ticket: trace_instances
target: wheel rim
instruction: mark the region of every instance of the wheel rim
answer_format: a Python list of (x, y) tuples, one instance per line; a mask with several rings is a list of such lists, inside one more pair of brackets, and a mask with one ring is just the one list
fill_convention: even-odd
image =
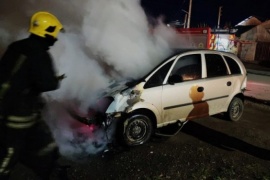
[(242, 107), (240, 103), (236, 101), (235, 103), (234, 101), (231, 111), (231, 116), (235, 119), (236, 119), (241, 115), (242, 111)]
[(144, 140), (146, 136), (147, 132), (148, 125), (147, 124), (143, 119), (139, 119), (132, 121), (128, 126), (126, 130), (126, 134), (129, 141), (141, 143), (143, 143)]

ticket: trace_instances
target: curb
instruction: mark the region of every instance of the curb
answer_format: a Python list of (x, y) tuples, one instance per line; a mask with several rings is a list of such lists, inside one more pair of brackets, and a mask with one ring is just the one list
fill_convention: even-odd
[(247, 69), (247, 73), (250, 74), (261, 75), (266, 76), (270, 76), (270, 72), (266, 71), (262, 71), (256, 70)]
[(245, 100), (247, 100), (251, 102), (265, 105), (270, 106), (270, 100), (263, 100), (248, 96), (245, 96)]

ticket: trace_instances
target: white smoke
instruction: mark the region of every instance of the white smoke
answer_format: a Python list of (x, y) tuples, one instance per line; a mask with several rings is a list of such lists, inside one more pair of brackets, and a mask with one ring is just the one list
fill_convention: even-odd
[(97, 1), (88, 1), (85, 7), (88, 7), (89, 13), (85, 15), (83, 26), (83, 33), (86, 38), (86, 46), (91, 49), (96, 54), (103, 55), (105, 62), (111, 65), (125, 77), (129, 76), (136, 77), (150, 68), (153, 62), (156, 63), (158, 60), (156, 54), (163, 55), (166, 47), (161, 44), (155, 43), (155, 36), (151, 37), (146, 17), (142, 9), (139, 5), (138, 1), (134, 0), (129, 1), (119, 0), (110, 1), (106, 0), (101, 0)]
[[(88, 105), (94, 102), (96, 92), (106, 87), (111, 79), (120, 79), (130, 77), (136, 78), (145, 73), (170, 53), (169, 43), (175, 38), (175, 32), (169, 29), (162, 23), (154, 30), (149, 27), (146, 16), (138, 0), (60, 0), (42, 0), (36, 1), (32, 0), (24, 1), (18, 4), (17, 0), (1, 0), (0, 5), (0, 54), (8, 43), (8, 42), (28, 36), (27, 29), (28, 23), (32, 14), (37, 11), (49, 11), (58, 17), (66, 30), (66, 34), (59, 34), (59, 40), (54, 47), (50, 50), (55, 61), (55, 67), (59, 75), (63, 73), (67, 76), (62, 82), (60, 88), (56, 91), (44, 94), (50, 101), (46, 118), (53, 132), (62, 154), (67, 155), (72, 155), (72, 152), (77, 153), (83, 149), (88, 153), (93, 154), (105, 148), (106, 142), (104, 139), (105, 134), (101, 131), (89, 139), (79, 142), (73, 140), (79, 137), (74, 134), (80, 132), (87, 134), (87, 130), (79, 128), (73, 128), (69, 125), (72, 121), (61, 111), (57, 111), (62, 108), (56, 108), (55, 104), (59, 105), (59, 102), (64, 102), (76, 99), (85, 111)], [(96, 142), (99, 138), (99, 143), (103, 141), (102, 145), (98, 148), (94, 147), (92, 142)]]
[(97, 126), (93, 125), (88, 126), (72, 119), (72, 118), (63, 107), (63, 102), (52, 101), (48, 103), (47, 107), (44, 111), (49, 127), (53, 130), (54, 136), (59, 147), (60, 153), (71, 160), (78, 160), (83, 161), (87, 160), (89, 156), (94, 155), (102, 151), (107, 148), (107, 144), (113, 140), (112, 137), (113, 137), (114, 129), (115, 124), (113, 124), (107, 129), (102, 129)]

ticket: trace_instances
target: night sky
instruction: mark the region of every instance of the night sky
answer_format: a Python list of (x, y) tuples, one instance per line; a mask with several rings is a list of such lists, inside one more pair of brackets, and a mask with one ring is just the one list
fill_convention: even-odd
[[(224, 25), (229, 23), (233, 26), (237, 24), (250, 16), (254, 16), (258, 17), (263, 20), (270, 19), (270, 10), (269, 12), (270, 4), (270, 0), (193, 0), (192, 6), (191, 17), (191, 27), (198, 27), (198, 24), (203, 23), (213, 28), (217, 26), (218, 18), (218, 12), (219, 6), (222, 6), (222, 15), (220, 21), (220, 26), (223, 27)], [(145, 10), (147, 14), (156, 17), (163, 15), (166, 22), (177, 20), (184, 21), (185, 13), (180, 10), (182, 9), (188, 12), (189, 0), (142, 0), (141, 3)]]

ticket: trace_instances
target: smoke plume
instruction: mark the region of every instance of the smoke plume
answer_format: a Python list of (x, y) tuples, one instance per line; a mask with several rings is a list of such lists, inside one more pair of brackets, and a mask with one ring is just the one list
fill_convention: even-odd
[[(48, 123), (60, 148), (60, 152), (64, 155), (70, 157), (77, 153), (94, 154), (103, 150), (108, 142), (106, 135), (103, 130), (97, 130), (91, 131), (82, 125), (74, 126), (74, 121), (66, 113), (61, 106), (64, 102), (70, 102), (75, 99), (79, 104), (79, 108), (82, 113), (87, 109), (88, 105), (94, 102), (96, 93), (106, 87), (112, 79), (117, 80), (130, 77), (136, 78), (145, 73), (170, 53), (169, 43), (174, 39), (175, 33), (160, 22), (155, 28), (151, 27), (147, 22), (147, 18), (138, 0), (61, 0), (41, 0), (37, 1), (33, 0), (18, 1), (14, 0), (2, 0), (0, 3), (0, 53), (2, 54), (9, 43), (15, 40), (23, 38), (28, 36), (28, 26), (31, 15), (37, 11), (48, 11), (54, 14), (62, 23), (66, 31), (64, 34), (60, 34), (54, 47), (50, 50), (55, 62), (55, 68), (58, 74), (65, 74), (66, 78), (62, 81), (59, 89), (55, 91), (43, 94), (47, 101), (47, 107), (44, 117)], [(83, 134), (81, 137), (77, 134)]]

